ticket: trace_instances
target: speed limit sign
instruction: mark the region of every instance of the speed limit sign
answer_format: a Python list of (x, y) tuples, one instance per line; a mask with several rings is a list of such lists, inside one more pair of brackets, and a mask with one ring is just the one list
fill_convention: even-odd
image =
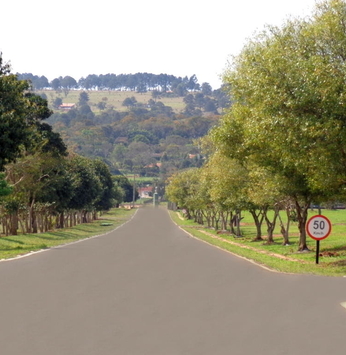
[(324, 239), (328, 237), (331, 231), (331, 224), (330, 220), (326, 217), (322, 215), (315, 215), (310, 218), (307, 223), (307, 232), (310, 237), (316, 240), (320, 240)]

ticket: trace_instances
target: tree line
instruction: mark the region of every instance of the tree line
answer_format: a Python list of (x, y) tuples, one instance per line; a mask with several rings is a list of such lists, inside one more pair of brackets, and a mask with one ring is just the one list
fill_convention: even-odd
[[(60, 90), (67, 93), (72, 89), (89, 90), (125, 90), (141, 92), (154, 91), (166, 92), (170, 91), (175, 92), (182, 96), (185, 91), (201, 91), (201, 86), (198, 82), (196, 75), (181, 77), (177, 77), (173, 75), (165, 74), (138, 73), (134, 74), (102, 74), (98, 75), (94, 74), (90, 74), (77, 80), (70, 76), (61, 76), (50, 81), (44, 76), (38, 76), (31, 73), (17, 73), (19, 80), (29, 80), (35, 90), (52, 89), (56, 91)], [(210, 85), (207, 83), (203, 83), (202, 86)]]
[[(216, 228), (229, 229), (237, 235), (233, 222), (240, 220), (241, 211), (248, 210), (252, 215), (258, 230), (254, 240), (263, 240), (262, 224), (266, 222), (267, 242), (272, 243), (275, 224), (280, 223), (284, 244), (288, 244), (290, 221), (295, 220), (298, 224), (300, 234), (298, 250), (307, 250), (306, 225), (310, 205), (345, 200), (346, 174), (346, 73), (345, 43), (346, 3), (340, 0), (326, 0), (317, 4), (310, 18), (289, 20), (281, 27), (270, 27), (248, 42), (239, 55), (235, 57), (224, 74), (224, 80), (229, 86), (233, 104), (217, 125), (201, 142), (208, 157), (207, 162), (200, 168), (181, 172), (171, 177), (167, 189), (167, 197), (185, 211), (187, 216)], [(283, 210), (287, 215), (286, 223), (281, 216)]]
[(30, 91), (30, 84), (25, 80), (19, 80), (17, 76), (11, 73), (11, 67), (3, 61), (0, 53), (0, 173), (0, 218), (3, 235), (16, 234), (20, 230), (24, 233), (34, 233), (46, 231), (53, 228), (60, 228), (90, 221), (101, 211), (106, 211), (116, 204), (126, 200), (130, 202), (129, 189), (132, 197), (132, 187), (126, 178), (121, 176), (113, 177), (106, 163), (100, 160), (86, 158), (69, 152), (59, 133), (53, 132), (52, 127), (44, 121), (53, 114), (49, 108), (46, 100)]

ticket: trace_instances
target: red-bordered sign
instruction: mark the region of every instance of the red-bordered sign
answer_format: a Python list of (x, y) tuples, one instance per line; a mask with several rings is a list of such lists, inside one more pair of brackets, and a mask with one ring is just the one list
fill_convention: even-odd
[(327, 238), (331, 232), (331, 224), (330, 220), (326, 217), (322, 215), (315, 215), (310, 218), (307, 223), (306, 228), (308, 235), (312, 238), (316, 240), (321, 240)]

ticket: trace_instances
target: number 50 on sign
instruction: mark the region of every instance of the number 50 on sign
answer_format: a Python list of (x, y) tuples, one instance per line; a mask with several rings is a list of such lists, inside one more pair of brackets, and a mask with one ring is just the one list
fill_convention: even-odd
[(307, 232), (310, 237), (316, 240), (320, 240), (324, 239), (328, 237), (331, 231), (331, 223), (327, 217), (320, 215), (315, 215), (310, 218), (307, 223)]

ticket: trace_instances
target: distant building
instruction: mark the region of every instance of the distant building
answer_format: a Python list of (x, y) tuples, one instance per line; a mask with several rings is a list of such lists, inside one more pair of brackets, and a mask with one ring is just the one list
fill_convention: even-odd
[(153, 188), (152, 186), (148, 186), (146, 187), (139, 187), (138, 189), (139, 197), (142, 198), (147, 198), (152, 196)]
[(148, 165), (147, 165), (143, 168), (156, 168), (156, 167), (160, 168), (162, 164), (163, 163), (158, 162), (156, 163), (152, 163)]
[(75, 107), (76, 104), (72, 103), (64, 103), (60, 105), (59, 108), (59, 109), (68, 111), (69, 110), (70, 110)]

